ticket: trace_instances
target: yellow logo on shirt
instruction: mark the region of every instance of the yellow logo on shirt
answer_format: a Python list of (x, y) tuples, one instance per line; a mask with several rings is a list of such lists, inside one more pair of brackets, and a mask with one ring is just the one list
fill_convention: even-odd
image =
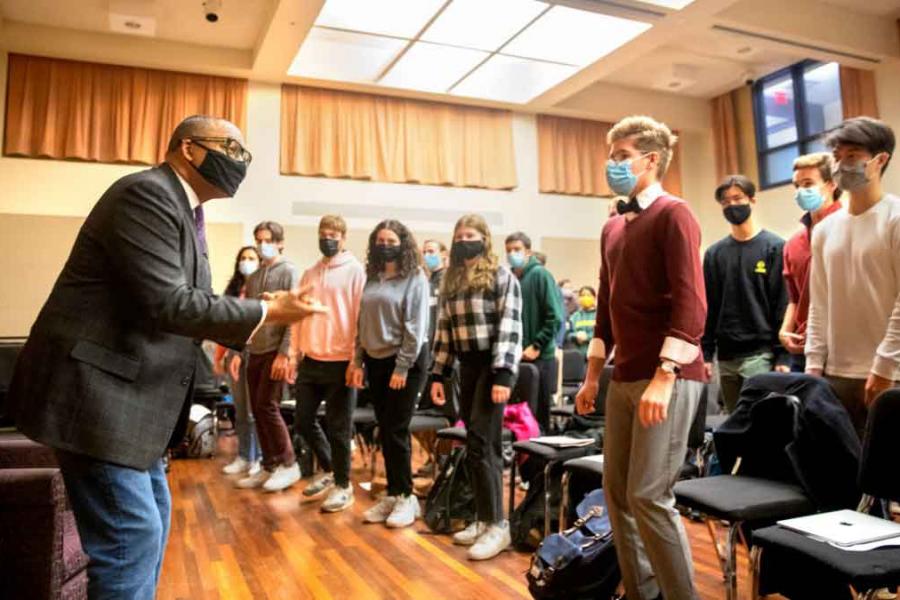
[(762, 260), (761, 260), (756, 263), (755, 273), (760, 274), (767, 274), (766, 263)]

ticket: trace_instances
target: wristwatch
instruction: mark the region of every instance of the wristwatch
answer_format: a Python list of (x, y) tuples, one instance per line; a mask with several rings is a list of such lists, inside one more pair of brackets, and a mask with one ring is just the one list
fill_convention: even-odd
[(660, 369), (665, 372), (672, 375), (679, 375), (681, 372), (681, 366), (673, 361), (667, 359), (663, 359), (660, 363)]

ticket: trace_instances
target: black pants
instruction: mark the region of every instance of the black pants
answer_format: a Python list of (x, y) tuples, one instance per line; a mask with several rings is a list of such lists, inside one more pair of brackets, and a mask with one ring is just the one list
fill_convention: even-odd
[[(299, 431), (311, 448), (324, 471), (334, 473), (335, 483), (342, 488), (348, 486), (351, 461), (351, 436), (354, 393), (346, 386), (345, 377), (348, 361), (325, 362), (306, 358), (299, 365), (295, 387), (295, 396), (297, 401), (295, 423)], [(317, 416), (318, 408), (324, 400), (327, 438), (320, 425)]]
[(494, 524), (503, 521), (502, 474), (503, 467), (502, 454), (502, 427), (505, 404), (496, 404), (492, 402), (493, 373), (491, 367), (492, 357), (490, 352), (473, 352), (460, 355), (461, 392), (460, 397), (461, 417), (467, 429), (466, 457), (471, 479), (478, 521)]
[(806, 358), (804, 354), (792, 354), (790, 358), (791, 358), (791, 373), (804, 373), (806, 364)]
[(547, 433), (550, 428), (550, 413), (553, 396), (557, 388), (558, 380), (558, 365), (555, 357), (547, 359), (538, 359), (532, 362), (538, 369), (539, 373), (539, 382), (538, 403), (537, 407), (531, 407), (534, 413), (542, 433)]
[(364, 359), (368, 381), (368, 386), (380, 434), (380, 441), (384, 457), (388, 488), (387, 493), (392, 496), (412, 494), (411, 448), (410, 423), (424, 375), (418, 365), (414, 365), (408, 372), (405, 387), (398, 390), (390, 389), (389, 383), (395, 367), (396, 357), (377, 359), (366, 355)]

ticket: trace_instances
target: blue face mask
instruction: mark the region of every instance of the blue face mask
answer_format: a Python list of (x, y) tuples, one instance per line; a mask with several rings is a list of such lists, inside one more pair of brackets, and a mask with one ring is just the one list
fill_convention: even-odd
[(525, 264), (526, 261), (524, 252), (509, 252), (508, 255), (508, 262), (512, 268), (517, 269), (522, 268)]
[(278, 249), (276, 245), (272, 243), (264, 242), (259, 245), (259, 249), (261, 256), (265, 259), (270, 260), (274, 258), (278, 255)]
[(253, 273), (258, 269), (258, 261), (254, 260), (242, 260), (239, 264), (239, 271), (246, 277), (250, 276)]
[(825, 201), (818, 187), (809, 187), (807, 188), (799, 188), (796, 192), (795, 199), (800, 208), (805, 211), (812, 212), (819, 210)]
[[(637, 184), (638, 178), (643, 175), (646, 171), (642, 172), (637, 175), (633, 173), (632, 166), (633, 159), (627, 159), (622, 161), (608, 160), (606, 164), (606, 176), (608, 184), (614, 193), (618, 195), (630, 196)], [(642, 158), (647, 155), (643, 155), (639, 158)]]
[(441, 257), (436, 254), (424, 254), (424, 260), (425, 264), (429, 271), (433, 272), (439, 269), (441, 262)]

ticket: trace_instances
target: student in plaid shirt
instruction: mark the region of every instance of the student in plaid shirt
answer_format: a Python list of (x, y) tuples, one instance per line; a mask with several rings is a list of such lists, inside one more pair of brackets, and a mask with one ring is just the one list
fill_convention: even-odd
[(454, 231), (450, 265), (444, 277), (439, 302), (439, 313), (434, 345), (431, 394), (434, 405), (441, 406), (446, 402), (442, 378), (451, 375), (455, 358), (459, 360), (461, 384), (460, 411), (467, 430), (466, 449), (476, 507), (476, 521), (454, 536), (454, 543), (471, 546), (468, 555), (471, 560), (484, 560), (494, 557), (511, 544), (508, 523), (503, 519), (501, 434), (505, 403), (509, 400), (511, 389), (522, 353), (521, 292), (518, 280), (506, 267), (500, 265), (491, 247), (491, 236), (485, 221), (480, 215), (466, 215), (457, 222)]

